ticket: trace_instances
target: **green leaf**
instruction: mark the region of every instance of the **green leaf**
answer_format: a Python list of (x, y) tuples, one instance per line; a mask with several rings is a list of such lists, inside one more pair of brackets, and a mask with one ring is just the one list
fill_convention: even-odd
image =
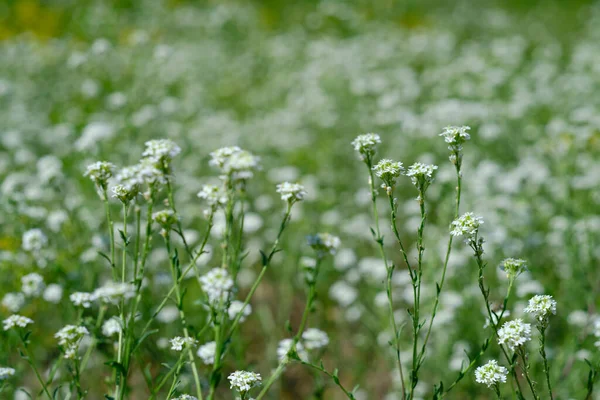
[(144, 340), (151, 335), (160, 331), (157, 329), (153, 329), (155, 330), (150, 330), (145, 332), (139, 339), (137, 339), (133, 348), (132, 353), (136, 353), (135, 352), (141, 345)]

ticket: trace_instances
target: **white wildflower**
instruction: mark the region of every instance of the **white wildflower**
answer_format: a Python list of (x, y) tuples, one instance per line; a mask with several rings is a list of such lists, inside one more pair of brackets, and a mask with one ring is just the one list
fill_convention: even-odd
[(389, 159), (381, 159), (372, 169), (376, 176), (380, 178), (383, 182), (382, 186), (386, 191), (388, 195), (390, 195), (396, 183), (397, 178), (401, 175), (404, 170), (403, 163), (394, 161)]
[(102, 328), (102, 334), (107, 337), (110, 337), (121, 332), (122, 328), (122, 326), (120, 320), (116, 317), (112, 317), (104, 322)]
[(530, 313), (540, 322), (546, 321), (550, 314), (556, 314), (556, 307), (557, 303), (551, 295), (536, 295), (529, 300), (529, 304), (524, 310), (525, 312)]
[(172, 400), (199, 400), (194, 396), (192, 396), (188, 394), (183, 394), (175, 398), (170, 399)]
[(498, 365), (497, 360), (491, 360), (486, 364), (477, 368), (475, 372), (476, 382), (484, 384), (490, 387), (499, 383), (505, 383), (507, 378), (508, 371), (505, 367)]
[(498, 332), (499, 344), (506, 344), (511, 350), (515, 351), (516, 348), (522, 345), (531, 339), (531, 325), (523, 322), (520, 318), (504, 323)]
[[(239, 301), (234, 299), (231, 303), (228, 309), (228, 315), (230, 320), (234, 320), (237, 315), (242, 309), (244, 302)], [(252, 312), (252, 308), (250, 304), (247, 304), (244, 308), (244, 310), (240, 317), (239, 322), (243, 323), (246, 319)]]
[(413, 184), (420, 192), (425, 192), (428, 187), (433, 181), (433, 177), (434, 171), (439, 168), (435, 165), (431, 165), (420, 163), (416, 163), (411, 165), (406, 172), (406, 176), (410, 177)]
[(203, 363), (207, 365), (211, 365), (214, 363), (214, 359), (216, 350), (216, 342), (212, 341), (198, 347), (197, 354), (203, 362)]
[(43, 299), (50, 303), (57, 304), (61, 301), (63, 294), (63, 288), (61, 285), (57, 284), (52, 284), (48, 285), (43, 294)]
[(23, 250), (32, 252), (36, 252), (42, 250), (48, 244), (48, 240), (45, 234), (39, 229), (32, 229), (25, 232), (22, 237), (22, 246)]
[(28, 297), (39, 297), (42, 293), (45, 287), (45, 284), (42, 276), (36, 273), (31, 273), (26, 275), (21, 278), (22, 288), (21, 290), (24, 295)]
[(376, 153), (377, 145), (381, 143), (380, 135), (373, 133), (368, 133), (357, 136), (351, 143), (355, 150), (355, 151), (359, 153), (361, 160), (371, 160)]
[(304, 187), (297, 183), (284, 182), (277, 185), (277, 193), (281, 194), (281, 199), (286, 202), (290, 204), (294, 204), (295, 202), (303, 200), (307, 193)]
[(175, 156), (176, 157), (181, 151), (181, 148), (174, 142), (168, 139), (159, 139), (157, 140), (150, 140), (145, 143), (146, 148), (142, 155), (142, 156), (156, 164), (160, 169), (164, 169), (168, 168), (169, 164)]
[(304, 331), (302, 335), (303, 344), (306, 349), (310, 350), (319, 349), (325, 347), (329, 344), (329, 339), (328, 335), (324, 331), (314, 328), (309, 328)]
[(230, 382), (230, 388), (237, 390), (241, 394), (245, 394), (253, 388), (261, 384), (261, 378), (260, 374), (255, 373), (246, 371), (235, 371), (227, 377)]
[(23, 293), (17, 292), (19, 293), (9, 293), (5, 294), (2, 300), (2, 305), (11, 312), (13, 313), (17, 312), (24, 306), (25, 302), (25, 297)]
[(105, 303), (109, 303), (116, 304), (122, 299), (126, 300), (131, 298), (135, 296), (135, 285), (128, 283), (118, 283), (110, 281), (101, 287), (96, 289), (92, 294), (95, 301), (97, 299)]
[(471, 212), (467, 212), (457, 219), (452, 222), (452, 226), (451, 235), (458, 237), (459, 236), (464, 236), (467, 243), (473, 240), (478, 233), (479, 228), (484, 222), (482, 218), (478, 216), (476, 216)]
[(28, 325), (33, 323), (34, 321), (30, 318), (15, 314), (13, 315), (3, 321), (3, 327), (4, 331), (7, 331), (15, 327), (19, 327), (24, 328)]
[(190, 347), (196, 344), (196, 340), (190, 337), (187, 338), (178, 336), (171, 339), (170, 340), (171, 346), (171, 350), (180, 351), (182, 351), (184, 347)]
[(227, 203), (227, 197), (225, 193), (222, 188), (216, 185), (204, 185), (201, 190), (197, 195), (200, 198), (206, 201), (210, 207), (214, 209)]
[(527, 270), (527, 265), (526, 261), (521, 259), (508, 258), (503, 260), (500, 267), (506, 274), (508, 279), (513, 280), (517, 277), (523, 272)]
[[(284, 339), (279, 342), (277, 350), (277, 355), (280, 362), (287, 356), (291, 349), (293, 344), (293, 339)], [(301, 360), (308, 360), (308, 354), (305, 349), (301, 342), (297, 342), (296, 345), (296, 352), (298, 356)]]
[(200, 277), (200, 281), (202, 289), (206, 294), (210, 304), (214, 307), (219, 306), (220, 302), (224, 304), (228, 297), (230, 291), (234, 284), (227, 270), (223, 268), (214, 268), (204, 275)]
[(109, 162), (99, 161), (94, 163), (87, 166), (84, 176), (88, 176), (99, 188), (105, 190), (107, 186), (108, 181), (113, 175), (115, 169), (115, 165)]
[(55, 336), (58, 340), (58, 344), (63, 347), (65, 354), (65, 358), (70, 359), (75, 358), (80, 343), (84, 336), (89, 334), (88, 330), (84, 326), (67, 325), (55, 334)]
[(0, 381), (8, 379), (13, 376), (14, 376), (15, 372), (16, 371), (12, 368), (8, 367), (0, 367)]
[(77, 307), (90, 308), (92, 303), (95, 299), (94, 295), (92, 293), (80, 292), (74, 292), (76, 293), (72, 293), (69, 297), (70, 301)]
[(332, 235), (328, 233), (317, 233), (319, 234), (309, 235), (307, 238), (308, 243), (317, 253), (318, 257), (323, 257), (328, 254), (335, 255), (341, 244), (341, 240), (336, 236)]

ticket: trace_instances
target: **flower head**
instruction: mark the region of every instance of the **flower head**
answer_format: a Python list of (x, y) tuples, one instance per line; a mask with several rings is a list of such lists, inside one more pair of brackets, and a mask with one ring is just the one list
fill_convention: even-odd
[(406, 175), (410, 177), (413, 184), (419, 191), (424, 193), (428, 186), (432, 183), (434, 179), (433, 177), (434, 171), (439, 168), (435, 165), (431, 165), (420, 163), (416, 163), (411, 165), (406, 172)]
[(45, 287), (45, 284), (42, 276), (36, 273), (31, 273), (26, 275), (21, 278), (22, 286), (21, 290), (24, 295), (28, 297), (39, 297), (42, 293)]
[[(287, 357), (289, 353), (292, 348), (294, 341), (293, 339), (284, 339), (279, 342), (277, 350), (277, 355), (280, 362), (286, 357)], [(308, 354), (305, 349), (301, 342), (296, 342), (296, 353), (301, 360), (308, 360)]]
[(127, 205), (136, 197), (139, 192), (139, 186), (135, 185), (126, 186), (126, 185), (119, 184), (112, 187), (113, 197), (119, 199), (123, 204)]
[(9, 293), (5, 294), (2, 300), (1, 304), (11, 312), (15, 313), (19, 311), (24, 305), (26, 300), (23, 293), (17, 292), (19, 293)]
[(380, 178), (383, 182), (382, 186), (388, 193), (389, 196), (394, 186), (395, 186), (396, 180), (402, 173), (404, 169), (402, 162), (396, 162), (392, 160), (388, 159), (382, 159), (372, 168), (376, 176)]
[(99, 161), (94, 163), (87, 166), (84, 176), (88, 176), (101, 190), (105, 190), (107, 186), (108, 181), (113, 175), (114, 170), (116, 169), (115, 165), (109, 162), (103, 161)]
[(478, 233), (479, 228), (484, 222), (482, 218), (478, 216), (476, 216), (471, 212), (467, 212), (457, 219), (452, 222), (452, 226), (451, 235), (456, 236), (465, 236), (466, 243), (470, 243)]
[(557, 303), (551, 295), (536, 295), (529, 300), (529, 305), (523, 310), (526, 312), (531, 314), (541, 323), (545, 323), (550, 315), (551, 314), (556, 314), (556, 307)]
[(175, 398), (170, 399), (172, 400), (199, 400), (194, 396), (192, 396), (188, 394), (183, 394)]
[(248, 316), (252, 313), (252, 308), (250, 304), (247, 304), (243, 309), (244, 302), (239, 301), (234, 299), (231, 303), (228, 309), (228, 315), (230, 320), (234, 320), (239, 312), (243, 310), (239, 320), (240, 323), (244, 322)]
[(521, 259), (508, 258), (503, 260), (500, 266), (501, 270), (505, 271), (508, 279), (512, 280), (516, 279), (521, 273), (527, 270), (527, 264), (525, 260)]
[(443, 129), (445, 130), (439, 135), (445, 138), (445, 142), (449, 144), (448, 148), (452, 153), (450, 156), (450, 161), (459, 167), (462, 162), (462, 144), (471, 139), (468, 132), (471, 128), (468, 126), (449, 126)]
[(162, 170), (167, 170), (172, 159), (181, 152), (181, 148), (174, 142), (168, 139), (158, 139), (145, 142), (146, 149), (141, 155), (156, 165)]
[(174, 339), (170, 339), (171, 346), (171, 350), (180, 351), (182, 351), (184, 347), (189, 347), (193, 346), (196, 342), (196, 340), (190, 337), (184, 338), (186, 337), (181, 337), (176, 337), (172, 338)]
[(4, 331), (8, 331), (10, 329), (14, 328), (15, 326), (18, 327), (24, 328), (28, 325), (34, 322), (32, 319), (16, 314), (12, 315), (3, 321), (3, 327)]
[(523, 322), (520, 318), (507, 322), (498, 330), (499, 344), (506, 344), (513, 352), (518, 347), (522, 345), (531, 339), (531, 325)]
[(74, 292), (76, 293), (72, 293), (69, 297), (70, 301), (76, 306), (78, 307), (89, 308), (91, 307), (91, 303), (95, 300), (95, 298), (92, 293), (82, 292)]
[(220, 206), (226, 205), (227, 201), (227, 197), (225, 193), (222, 188), (216, 185), (204, 185), (199, 193), (197, 194), (198, 198), (204, 199), (213, 210)]
[(229, 295), (229, 293), (234, 283), (227, 270), (223, 268), (214, 268), (204, 275), (200, 277), (200, 281), (202, 289), (207, 295), (209, 302), (212, 307), (217, 307), (223, 302), (223, 306)]
[(63, 347), (65, 354), (65, 358), (70, 359), (75, 358), (80, 343), (84, 336), (89, 334), (88, 330), (82, 326), (67, 325), (55, 334), (55, 336), (58, 340), (58, 344)]
[(5, 380), (15, 375), (15, 370), (12, 368), (6, 367), (0, 367), (0, 381)]
[(198, 357), (202, 360), (204, 364), (208, 365), (212, 365), (214, 362), (215, 353), (216, 349), (216, 342), (212, 341), (199, 347), (197, 353)]
[(129, 283), (125, 283), (115, 282), (109, 281), (104, 285), (96, 289), (92, 294), (92, 298), (95, 300), (99, 300), (105, 303), (117, 304), (121, 300), (126, 300), (131, 298), (135, 296), (135, 285)]
[(307, 238), (308, 243), (317, 253), (318, 257), (323, 257), (328, 254), (335, 255), (337, 251), (341, 244), (340, 239), (336, 236), (332, 235), (328, 233), (317, 233), (319, 234), (309, 235)]
[(228, 379), (230, 382), (230, 388), (237, 390), (241, 394), (245, 394), (253, 388), (260, 385), (262, 380), (260, 375), (252, 372), (244, 371), (236, 371), (229, 375)]
[(380, 135), (373, 133), (368, 133), (357, 136), (351, 143), (354, 148), (356, 152), (358, 152), (360, 158), (365, 161), (372, 158), (376, 153), (377, 145), (381, 143)]
[(304, 331), (302, 335), (303, 344), (306, 349), (311, 350), (318, 349), (326, 347), (329, 343), (329, 339), (328, 335), (324, 332), (318, 329), (314, 328), (309, 328)]
[(36, 252), (42, 250), (46, 246), (48, 242), (48, 238), (41, 230), (36, 228), (37, 229), (32, 229), (25, 232), (22, 237), (22, 246), (23, 250), (32, 252)]
[(296, 183), (283, 182), (283, 183), (277, 185), (276, 191), (281, 194), (281, 199), (291, 205), (299, 201), (303, 200), (307, 193), (303, 185)]
[(110, 337), (121, 332), (122, 328), (122, 325), (120, 319), (116, 317), (113, 317), (105, 321), (102, 327), (102, 334), (105, 336)]
[(152, 214), (152, 218), (155, 222), (163, 227), (163, 228), (169, 230), (172, 225), (176, 224), (178, 220), (178, 216), (173, 210), (167, 209), (168, 210), (163, 210), (156, 212)]
[(505, 383), (507, 378), (508, 371), (505, 367), (498, 365), (497, 360), (491, 360), (486, 364), (477, 368), (475, 372), (476, 382), (484, 384), (490, 387), (499, 383)]
[(211, 157), (209, 164), (217, 168), (222, 172), (224, 177), (228, 177), (235, 181), (244, 181), (253, 177), (253, 172), (260, 168), (259, 164), (260, 158), (247, 151), (235, 146), (231, 147), (224, 147), (210, 153)]

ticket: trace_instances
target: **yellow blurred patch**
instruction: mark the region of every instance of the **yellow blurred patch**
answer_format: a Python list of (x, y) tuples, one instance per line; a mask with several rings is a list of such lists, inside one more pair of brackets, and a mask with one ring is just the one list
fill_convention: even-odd
[(16, 238), (12, 237), (0, 237), (0, 250), (2, 250), (13, 251), (18, 249), (20, 245), (20, 241)]

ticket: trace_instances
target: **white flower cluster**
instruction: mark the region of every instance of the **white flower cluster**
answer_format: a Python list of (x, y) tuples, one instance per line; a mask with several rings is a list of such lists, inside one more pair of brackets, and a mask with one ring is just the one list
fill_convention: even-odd
[(245, 394), (253, 388), (260, 385), (262, 380), (261, 376), (262, 375), (247, 371), (235, 371), (227, 377), (230, 382), (230, 388), (237, 390), (241, 394)]
[(16, 371), (12, 368), (8, 367), (0, 367), (0, 381), (8, 379), (13, 376), (14, 376), (15, 372)]
[(237, 146), (231, 146), (218, 149), (210, 153), (211, 159), (208, 164), (217, 168), (222, 172), (224, 177), (228, 177), (235, 181), (243, 181), (252, 178), (254, 174), (254, 171), (259, 169), (259, 164), (260, 158), (247, 151), (242, 149)]
[(376, 176), (380, 178), (384, 182), (381, 187), (387, 190), (389, 196), (391, 195), (391, 191), (395, 185), (397, 178), (403, 173), (404, 169), (402, 162), (396, 162), (392, 160), (388, 159), (382, 159), (372, 168)]
[(531, 339), (531, 325), (523, 322), (521, 319), (516, 319), (511, 321), (506, 322), (498, 331), (499, 344), (506, 344), (511, 350), (515, 351), (516, 348), (522, 345)]
[(24, 305), (26, 300), (24, 294), (20, 292), (16, 293), (9, 293), (5, 294), (2, 300), (2, 305), (10, 311), (10, 312), (15, 313), (19, 311)]
[(212, 341), (198, 347), (197, 354), (205, 365), (211, 365), (214, 363), (214, 359), (216, 350), (216, 341)]
[(24, 295), (28, 297), (39, 297), (42, 293), (45, 287), (45, 284), (42, 276), (36, 273), (31, 273), (26, 275), (21, 278), (22, 286), (21, 290)]
[(437, 165), (432, 165), (420, 163), (417, 162), (410, 166), (406, 172), (406, 176), (410, 177), (413, 184), (421, 192), (425, 192), (428, 186), (432, 183), (434, 179), (433, 177), (434, 171), (438, 169)]
[(284, 182), (277, 185), (277, 193), (281, 194), (281, 199), (291, 205), (298, 201), (302, 201), (307, 193), (304, 187), (297, 183)]
[(470, 135), (468, 132), (471, 128), (468, 126), (449, 126), (444, 128), (443, 132), (439, 136), (445, 137), (445, 142), (449, 144), (449, 149), (453, 151), (460, 151), (462, 148), (462, 144), (470, 139)]
[[(244, 302), (239, 301), (234, 299), (231, 303), (228, 309), (228, 315), (230, 320), (234, 320), (237, 315), (242, 309)], [(242, 313), (239, 320), (240, 323), (243, 323), (246, 319), (252, 312), (252, 308), (250, 304), (247, 304)]]
[(168, 166), (168, 163), (181, 152), (181, 148), (171, 140), (167, 139), (148, 140), (145, 144), (146, 148), (142, 154), (142, 156), (163, 168), (164, 166)]
[(65, 358), (70, 359), (75, 358), (80, 343), (84, 336), (89, 334), (88, 330), (84, 326), (67, 325), (55, 334), (55, 336), (58, 340), (58, 344), (63, 347), (65, 354)]
[(122, 299), (126, 300), (131, 298), (135, 296), (135, 285), (129, 283), (125, 283), (115, 282), (109, 281), (104, 285), (96, 289), (92, 294), (92, 298), (95, 300), (99, 300), (105, 303), (110, 303), (115, 304)]
[(308, 243), (317, 253), (318, 257), (323, 257), (328, 254), (335, 255), (341, 244), (339, 237), (332, 235), (328, 233), (316, 233), (318, 234), (311, 235), (307, 237)]
[(100, 189), (106, 189), (107, 184), (109, 179), (113, 176), (114, 170), (116, 169), (115, 165), (109, 162), (103, 161), (98, 161), (94, 163), (87, 166), (84, 176), (88, 176)]
[(489, 387), (496, 385), (499, 383), (505, 383), (507, 378), (508, 371), (505, 367), (498, 365), (497, 360), (491, 360), (486, 364), (477, 368), (475, 372), (476, 380), (477, 383), (485, 384)]
[(457, 219), (452, 222), (452, 226), (451, 235), (458, 237), (459, 236), (466, 236), (465, 241), (470, 242), (478, 232), (480, 226), (484, 223), (483, 218), (476, 216), (471, 212), (467, 212)]
[(82, 292), (74, 292), (76, 293), (72, 293), (69, 297), (70, 301), (77, 307), (90, 308), (95, 299), (94, 295), (92, 293)]
[(117, 182), (129, 190), (132, 190), (145, 184), (152, 185), (157, 184), (161, 185), (166, 184), (166, 176), (163, 171), (156, 167), (156, 165), (152, 160), (144, 158), (137, 164), (122, 168), (115, 176)]
[(22, 246), (23, 250), (31, 252), (38, 252), (44, 248), (48, 244), (48, 239), (46, 235), (39, 229), (32, 229), (25, 232), (22, 237)]
[(119, 184), (112, 187), (113, 196), (119, 200), (126, 205), (130, 203), (139, 193), (139, 185), (129, 185)]
[(196, 344), (196, 340), (190, 337), (187, 338), (178, 336), (171, 339), (170, 340), (171, 346), (171, 350), (180, 351), (182, 351), (184, 347), (190, 347), (195, 345)]
[(24, 328), (28, 325), (34, 322), (32, 319), (20, 315), (14, 314), (9, 317), (3, 321), (3, 327), (4, 331), (7, 331), (15, 327), (19, 327)]
[(361, 135), (357, 136), (351, 143), (355, 150), (355, 151), (359, 153), (361, 160), (365, 160), (371, 159), (376, 153), (377, 145), (381, 143), (380, 135), (373, 133), (368, 133)]
[(113, 317), (105, 321), (102, 327), (102, 334), (107, 337), (110, 337), (121, 332), (122, 328), (122, 324), (119, 318), (115, 317)]
[(304, 331), (302, 335), (302, 340), (303, 344), (306, 349), (311, 350), (320, 349), (326, 347), (329, 343), (329, 337), (325, 332), (315, 328), (309, 328)]
[(547, 320), (550, 314), (556, 314), (556, 309), (557, 303), (551, 295), (536, 295), (529, 300), (529, 304), (524, 310), (524, 311), (533, 315), (538, 321), (542, 323)]
[(216, 209), (217, 207), (225, 205), (227, 202), (227, 197), (222, 188), (216, 185), (204, 185), (200, 191), (197, 195), (200, 198), (206, 201), (211, 208)]
[(170, 399), (172, 400), (199, 400), (194, 396), (192, 396), (188, 394), (183, 394), (175, 398)]
[(204, 275), (200, 277), (200, 281), (202, 289), (207, 295), (209, 302), (212, 307), (218, 307), (221, 303), (225, 303), (229, 295), (229, 291), (233, 288), (234, 283), (227, 270), (223, 268), (214, 268)]

